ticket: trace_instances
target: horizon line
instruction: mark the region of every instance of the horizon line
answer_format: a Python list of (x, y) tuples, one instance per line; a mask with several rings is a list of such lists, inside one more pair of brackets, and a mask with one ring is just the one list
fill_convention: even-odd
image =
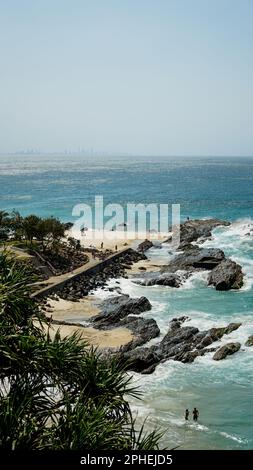
[(34, 151), (30, 151), (0, 152), (0, 156), (39, 156), (56, 155), (60, 156), (67, 155), (71, 155), (87, 157), (101, 156), (102, 157), (135, 157), (148, 158), (152, 157), (179, 158), (253, 158), (253, 154), (237, 154), (233, 155), (227, 154), (146, 154), (117, 152), (95, 151), (91, 151), (89, 152), (85, 151), (81, 152), (77, 151)]

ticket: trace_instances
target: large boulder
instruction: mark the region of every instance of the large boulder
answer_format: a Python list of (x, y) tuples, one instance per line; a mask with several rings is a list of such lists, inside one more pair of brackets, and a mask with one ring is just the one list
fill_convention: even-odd
[(219, 265), (225, 258), (224, 252), (222, 250), (211, 248), (201, 248), (190, 246), (188, 246), (186, 250), (182, 253), (178, 254), (174, 259), (172, 259), (168, 265), (163, 267), (161, 271), (164, 272), (175, 272), (179, 270), (184, 270), (192, 272), (196, 269), (212, 269)]
[(160, 330), (155, 320), (154, 319), (131, 316), (127, 316), (116, 325), (120, 327), (125, 327), (132, 331), (134, 336), (131, 342), (121, 348), (122, 351), (128, 351), (146, 343), (160, 334)]
[(159, 358), (155, 352), (149, 348), (139, 348), (122, 354), (119, 359), (125, 364), (125, 368), (132, 371), (144, 373), (152, 373), (155, 369), (156, 366), (159, 362)]
[(229, 259), (225, 259), (218, 266), (213, 269), (209, 275), (208, 280), (208, 284), (215, 286), (216, 290), (220, 290), (222, 291), (232, 289), (240, 289), (243, 284), (243, 275), (241, 266)]
[(240, 350), (241, 344), (238, 342), (234, 343), (230, 342), (232, 343), (228, 343), (223, 346), (216, 351), (213, 357), (213, 359), (217, 361), (220, 360), (224, 359), (229, 355), (231, 355), (235, 353)]
[(153, 247), (153, 242), (147, 239), (144, 240), (144, 241), (139, 244), (137, 248), (138, 252), (141, 252), (142, 253), (146, 251), (152, 247)]
[(193, 340), (195, 335), (199, 332), (198, 328), (192, 327), (180, 327), (175, 328), (171, 328), (160, 343), (156, 346), (154, 346), (155, 351), (159, 357), (163, 360), (165, 359), (172, 358), (181, 352), (189, 351), (191, 348), (191, 344)]
[(122, 319), (128, 315), (132, 314), (137, 315), (146, 311), (151, 310), (152, 307), (149, 301), (146, 297), (135, 298), (131, 298), (127, 295), (119, 295), (121, 296), (111, 297), (105, 300), (102, 304), (102, 312), (98, 315), (92, 318), (92, 322), (100, 327), (103, 326), (115, 325), (117, 323)]

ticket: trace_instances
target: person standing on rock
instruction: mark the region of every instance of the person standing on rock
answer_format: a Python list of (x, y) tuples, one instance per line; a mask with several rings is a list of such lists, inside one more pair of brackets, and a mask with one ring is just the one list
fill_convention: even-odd
[(196, 408), (195, 406), (192, 412), (193, 416), (193, 421), (197, 421), (196, 422), (198, 421), (199, 413), (199, 412)]
[(185, 420), (188, 421), (189, 417), (189, 411), (187, 408), (185, 411)]

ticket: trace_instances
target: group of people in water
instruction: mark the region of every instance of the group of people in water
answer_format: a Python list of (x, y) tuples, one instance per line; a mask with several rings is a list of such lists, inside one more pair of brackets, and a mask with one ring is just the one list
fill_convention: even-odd
[[(195, 406), (192, 412), (193, 420), (194, 421), (198, 421), (199, 413), (198, 409)], [(188, 421), (189, 419), (190, 412), (187, 408), (185, 411), (185, 420)]]

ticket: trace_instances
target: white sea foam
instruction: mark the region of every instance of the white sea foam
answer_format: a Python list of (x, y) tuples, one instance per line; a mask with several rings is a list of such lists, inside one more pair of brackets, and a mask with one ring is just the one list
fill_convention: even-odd
[(189, 427), (198, 431), (209, 431), (209, 428), (206, 426), (202, 425), (198, 423), (191, 423), (193, 424), (189, 424)]
[(207, 283), (208, 271), (199, 271), (195, 273), (194, 273), (187, 279), (183, 282), (181, 289), (192, 289), (196, 287), (197, 285), (201, 284), (203, 285)]
[(243, 444), (247, 443), (247, 440), (241, 438), (237, 436), (229, 434), (225, 432), (219, 432), (219, 434), (227, 438), (228, 439), (230, 439), (237, 442), (241, 444)]
[(252, 242), (253, 232), (253, 219), (241, 219), (234, 222), (228, 227), (220, 227), (213, 230), (211, 239), (204, 241), (200, 246), (207, 247), (217, 247), (223, 249), (231, 249), (233, 250), (240, 249), (243, 244)]

